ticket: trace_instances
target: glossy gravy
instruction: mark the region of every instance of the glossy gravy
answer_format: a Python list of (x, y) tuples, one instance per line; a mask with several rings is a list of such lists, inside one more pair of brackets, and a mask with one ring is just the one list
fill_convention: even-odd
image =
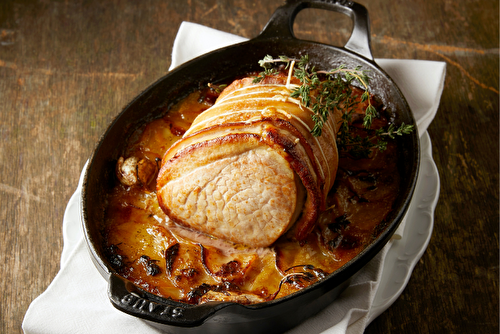
[[(282, 297), (308, 286), (338, 269), (354, 257), (377, 237), (384, 228), (384, 222), (398, 194), (399, 184), (396, 144), (389, 142), (386, 151), (375, 151), (369, 159), (356, 159), (341, 155), (335, 183), (327, 198), (327, 210), (321, 215), (317, 226), (302, 245), (285, 234), (270, 248), (250, 249), (212, 238), (176, 225), (159, 208), (155, 191), (155, 179), (147, 185), (127, 186), (117, 181), (113, 190), (109, 195), (104, 230), (104, 246), (107, 259), (117, 273), (143, 289), (159, 296), (193, 304), (216, 300), (225, 300), (248, 304), (266, 301)], [(204, 89), (193, 93), (176, 105), (162, 118), (156, 119), (137, 130), (123, 153), (124, 158), (134, 156), (159, 165), (159, 161), (167, 150), (189, 127), (195, 117), (214, 103), (217, 96), (213, 89)], [(367, 135), (361, 124), (353, 123), (353, 131), (363, 136)], [(387, 120), (382, 117), (374, 122), (373, 129), (387, 126)]]

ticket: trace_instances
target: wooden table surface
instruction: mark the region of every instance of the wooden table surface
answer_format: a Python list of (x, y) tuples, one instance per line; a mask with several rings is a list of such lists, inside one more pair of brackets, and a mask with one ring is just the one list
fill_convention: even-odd
[[(62, 223), (65, 207), (76, 186), (82, 168), (107, 125), (125, 104), (168, 71), (174, 38), (181, 22), (190, 21), (249, 38), (256, 36), (283, 0), (151, 0), (147, 1), (117, 0), (110, 1), (9, 0), (0, 2), (0, 291), (4, 299), (0, 306), (0, 333), (19, 333), (24, 315), (31, 301), (45, 290), (58, 271), (62, 246)], [(377, 58), (399, 58), (446, 61), (447, 75), (438, 113), (429, 130), (433, 146), (433, 154), (441, 179), (441, 193), (435, 216), (435, 228), (428, 249), (416, 267), (409, 283), (399, 299), (367, 328), (366, 333), (498, 333), (499, 219), (499, 135), (499, 1), (483, 0), (472, 1), (462, 0), (359, 0), (370, 12), (373, 55)], [(347, 17), (327, 11), (308, 9), (299, 14), (294, 27), (298, 37), (342, 46), (350, 35), (351, 21)]]

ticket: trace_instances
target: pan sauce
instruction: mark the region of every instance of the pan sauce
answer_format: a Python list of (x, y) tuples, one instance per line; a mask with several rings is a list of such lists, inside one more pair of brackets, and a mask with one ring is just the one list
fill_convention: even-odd
[[(150, 183), (128, 186), (118, 181), (108, 199), (104, 230), (106, 255), (109, 262), (118, 273), (143, 289), (159, 296), (194, 304), (215, 300), (226, 300), (247, 304), (261, 302), (282, 297), (308, 286), (339, 268), (355, 256), (384, 229), (384, 219), (392, 209), (392, 205), (398, 194), (399, 178), (395, 143), (389, 141), (387, 151), (375, 151), (370, 159), (355, 159), (345, 156), (341, 158), (335, 184), (327, 199), (327, 210), (321, 215), (317, 227), (302, 246), (285, 234), (270, 248), (250, 249), (220, 241), (180, 227), (169, 221), (158, 205), (155, 190), (155, 176)], [(198, 114), (212, 105), (217, 96), (212, 89), (204, 89), (193, 93), (176, 105), (162, 118), (152, 121), (136, 131), (123, 154), (124, 158), (133, 157), (146, 160), (151, 165), (156, 166), (168, 147), (181, 137)], [(387, 126), (387, 120), (382, 117), (374, 121), (373, 129)], [(366, 131), (355, 123), (353, 131), (363, 136)]]

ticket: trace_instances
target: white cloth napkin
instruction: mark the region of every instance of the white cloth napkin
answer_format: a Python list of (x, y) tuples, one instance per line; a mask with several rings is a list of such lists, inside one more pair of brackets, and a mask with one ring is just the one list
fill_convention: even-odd
[[(159, 333), (159, 331), (149, 326), (145, 322), (116, 310), (109, 301), (107, 295), (107, 282), (102, 278), (93, 264), (86, 248), (80, 218), (80, 202), (82, 178), (78, 187), (69, 202), (63, 220), (63, 232), (64, 246), (61, 257), (61, 268), (49, 287), (31, 303), (23, 321), (23, 329), (25, 334), (44, 333), (107, 333)], [(371, 320), (386, 309), (399, 294), (391, 297), (390, 302), (384, 302), (380, 305), (374, 305), (384, 268), (384, 262), (393, 245), (400, 241), (393, 240), (366, 266), (353, 277), (350, 285), (335, 302), (319, 314), (293, 329), (288, 333), (362, 333)], [(419, 133), (423, 135), (434, 117), (438, 107), (445, 76), (445, 63), (425, 61), (377, 59), (377, 63), (394, 79), (406, 97), (416, 117)], [(181, 25), (173, 47), (172, 60), (172, 68), (190, 59), (214, 49), (246, 40), (240, 37), (195, 24), (185, 22)], [(412, 217), (407, 217), (396, 233), (402, 236), (406, 231), (405, 225), (412, 224)], [(419, 252), (417, 261), (427, 245), (425, 241)], [(437, 202), (437, 190), (431, 190), (436, 194), (432, 195)]]

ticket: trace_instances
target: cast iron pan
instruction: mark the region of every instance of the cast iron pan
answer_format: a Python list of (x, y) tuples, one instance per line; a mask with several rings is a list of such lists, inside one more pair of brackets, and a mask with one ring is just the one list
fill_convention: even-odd
[[(107, 194), (113, 186), (115, 165), (129, 136), (140, 124), (162, 116), (158, 110), (163, 110), (199, 87), (233, 78), (260, 69), (258, 61), (267, 55), (297, 57), (307, 54), (318, 69), (330, 69), (342, 64), (352, 67), (359, 66), (370, 71), (370, 90), (384, 104), (395, 123), (416, 124), (406, 101), (399, 89), (383, 70), (374, 63), (370, 48), (369, 18), (365, 7), (351, 1), (289, 0), (277, 9), (260, 35), (249, 41), (217, 50), (194, 59), (176, 68), (153, 84), (126, 106), (108, 128), (96, 147), (86, 171), (82, 196), (82, 218), (87, 244), (92, 258), (98, 270), (109, 283), (109, 299), (116, 308), (166, 331), (180, 333), (186, 332), (219, 333), (225, 332), (252, 333), (281, 332), (293, 327), (330, 304), (348, 284), (349, 278), (374, 257), (388, 241), (398, 226), (407, 209), (415, 186), (419, 163), (419, 143), (417, 131), (399, 138), (400, 170), (402, 177), (401, 193), (385, 229), (373, 243), (347, 264), (324, 279), (298, 292), (277, 300), (246, 306), (229, 302), (216, 302), (195, 306), (158, 297), (143, 291), (117, 275), (105, 258), (102, 246), (102, 225)], [(299, 11), (308, 7), (332, 10), (352, 17), (354, 25), (351, 37), (344, 47), (338, 47), (296, 39), (293, 33), (293, 22)]]

